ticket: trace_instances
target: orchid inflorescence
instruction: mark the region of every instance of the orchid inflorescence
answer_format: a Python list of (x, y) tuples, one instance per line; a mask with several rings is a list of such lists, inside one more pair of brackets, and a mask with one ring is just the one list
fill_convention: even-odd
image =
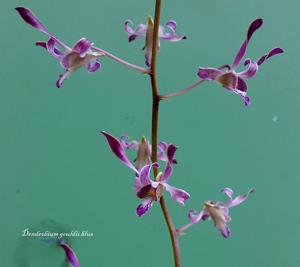
[[(246, 69), (237, 73), (237, 68), (241, 62), (254, 32), (262, 26), (263, 22), (261, 18), (256, 19), (250, 24), (246, 36), (232, 64), (226, 64), (217, 68), (199, 67), (196, 73), (200, 79), (197, 83), (179, 91), (168, 95), (159, 95), (156, 81), (155, 62), (156, 54), (160, 48), (160, 40), (175, 42), (187, 39), (185, 35), (176, 34), (177, 25), (174, 20), (168, 20), (164, 26), (159, 25), (160, 5), (161, 0), (156, 0), (155, 21), (149, 16), (146, 24), (138, 24), (134, 29), (132, 20), (127, 19), (124, 24), (124, 29), (128, 36), (128, 41), (131, 42), (139, 38), (144, 39), (145, 60), (146, 68), (128, 62), (95, 45), (87, 38), (83, 37), (71, 47), (62, 42), (43, 25), (30, 9), (23, 7), (17, 7), (16, 9), (25, 22), (48, 36), (48, 40), (36, 42), (36, 45), (46, 49), (50, 55), (58, 59), (65, 72), (60, 74), (55, 84), (59, 89), (65, 80), (81, 67), (85, 67), (89, 73), (94, 73), (101, 68), (100, 57), (106, 57), (125, 65), (142, 73), (150, 75), (153, 95), (152, 136), (151, 145), (146, 137), (142, 137), (140, 141), (130, 140), (123, 134), (119, 139), (105, 131), (101, 132), (106, 139), (110, 149), (115, 156), (133, 172), (133, 188), (139, 202), (135, 210), (136, 215), (140, 217), (148, 213), (154, 203), (159, 202), (162, 208), (170, 233), (173, 247), (175, 266), (180, 266), (180, 262), (178, 242), (178, 236), (197, 223), (211, 219), (224, 238), (228, 238), (231, 232), (227, 224), (230, 222), (229, 209), (244, 202), (254, 190), (250, 188), (247, 193), (233, 198), (233, 190), (227, 187), (220, 190), (230, 199), (226, 203), (209, 200), (204, 203), (198, 214), (193, 208), (188, 213), (189, 223), (176, 229), (168, 213), (164, 199), (164, 191), (165, 189), (173, 200), (182, 205), (190, 198), (190, 194), (184, 190), (170, 185), (169, 181), (173, 173), (174, 165), (178, 163), (174, 155), (178, 148), (173, 144), (162, 141), (157, 143), (157, 125), (158, 107), (160, 100), (166, 99), (186, 93), (205, 81), (215, 81), (219, 83), (228, 91), (241, 96), (246, 107), (250, 104), (250, 99), (247, 93), (248, 87), (246, 81), (256, 74), (259, 66), (272, 56), (283, 53), (283, 49), (275, 47), (257, 60), (246, 59), (244, 63)], [(68, 244), (64, 242), (58, 243), (65, 251), (68, 263), (74, 267), (79, 267), (79, 262), (75, 254)], [(129, 150), (135, 151), (136, 157), (132, 160), (128, 155)]]

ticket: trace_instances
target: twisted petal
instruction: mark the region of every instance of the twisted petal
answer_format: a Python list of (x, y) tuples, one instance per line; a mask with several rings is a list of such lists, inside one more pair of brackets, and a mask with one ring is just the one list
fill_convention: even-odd
[(231, 200), (232, 198), (232, 196), (234, 192), (231, 188), (224, 188), (220, 190), (221, 192), (226, 194)]
[(59, 50), (59, 49), (55, 47), (56, 43), (57, 43), (55, 39), (51, 38), (50, 37), (47, 43), (46, 47), (49, 53), (56, 58), (61, 59), (64, 55), (64, 53)]
[(140, 217), (144, 215), (148, 212), (152, 205), (153, 201), (152, 199), (146, 199), (146, 200), (142, 202), (142, 203), (137, 206), (136, 210), (136, 214), (139, 218)]
[(167, 162), (164, 173), (162, 179), (162, 181), (166, 181), (171, 176), (173, 171), (172, 164), (174, 163), (174, 159), (175, 153), (177, 149), (173, 144), (169, 144), (167, 148)]
[(23, 19), (24, 21), (33, 27), (47, 34), (49, 34), (48, 30), (46, 28), (38, 19), (33, 13), (30, 9), (23, 7), (16, 7), (15, 9)]
[(140, 143), (135, 140), (130, 141), (126, 141), (126, 138), (129, 138), (125, 135), (122, 135), (120, 139), (120, 143), (121, 142), (123, 147), (126, 149), (131, 149), (138, 150), (139, 144)]
[(66, 255), (66, 259), (69, 264), (73, 267), (80, 267), (79, 261), (75, 253), (69, 245), (63, 241), (62, 240), (59, 244), (64, 250)]
[(61, 87), (65, 79), (68, 79), (72, 73), (72, 71), (71, 70), (67, 70), (62, 74), (60, 74), (56, 82), (56, 87), (59, 88)]
[(285, 51), (282, 49), (277, 47), (272, 49), (268, 52), (268, 53), (262, 56), (257, 62), (258, 65), (260, 65), (269, 58), (275, 55), (283, 53)]
[(182, 205), (184, 205), (186, 200), (187, 200), (191, 197), (190, 196), (187, 192), (183, 190), (169, 185), (170, 184), (165, 183), (161, 183), (166, 189), (170, 194), (171, 198), (177, 202)]
[(244, 56), (246, 52), (247, 46), (254, 32), (262, 26), (263, 22), (264, 21), (260, 18), (258, 18), (251, 23), (248, 29), (246, 39), (242, 44), (240, 49), (237, 54), (231, 67), (231, 69), (235, 69), (239, 64), (241, 60)]
[(91, 41), (86, 38), (82, 38), (73, 46), (72, 51), (77, 53), (79, 54), (81, 58), (85, 57), (88, 51), (89, 51), (93, 44)]
[(197, 75), (202, 79), (205, 80), (216, 80), (217, 76), (218, 77), (225, 73), (224, 72), (218, 69), (214, 68), (207, 68), (199, 67)]
[(193, 209), (191, 209), (188, 214), (188, 217), (191, 223), (195, 224), (197, 223), (205, 217), (209, 216), (209, 215), (205, 213), (204, 209), (202, 209), (199, 213), (198, 215), (197, 212)]
[(89, 73), (93, 73), (100, 69), (101, 67), (101, 63), (97, 60), (92, 60), (88, 62), (87, 65), (87, 69)]
[(170, 31), (169, 32), (165, 31), (165, 28), (161, 26), (159, 28), (159, 38), (172, 42), (175, 42), (180, 41), (187, 38), (186, 37), (185, 35), (177, 35), (175, 30), (177, 25), (175, 21), (173, 20), (168, 20), (166, 24), (166, 29), (167, 27)]
[(254, 192), (254, 189), (251, 188), (246, 194), (237, 196), (236, 198), (229, 200), (225, 206), (228, 208), (230, 208), (236, 206), (240, 204), (246, 200), (250, 194)]
[(125, 152), (125, 150), (120, 141), (116, 138), (108, 133), (104, 131), (101, 131), (101, 132), (106, 138), (111, 150), (124, 164), (130, 168), (138, 175), (140, 174), (138, 172), (132, 163), (130, 161), (127, 156)]
[(257, 62), (253, 61), (249, 59), (248, 58), (245, 62), (245, 65), (248, 65), (248, 68), (245, 70), (239, 73), (238, 74), (239, 77), (244, 79), (248, 79), (252, 77), (256, 74), (258, 70), (258, 66)]
[(124, 24), (124, 29), (128, 34), (128, 38), (129, 42), (135, 41), (134, 40), (138, 37), (144, 37), (146, 34), (147, 29), (147, 25), (143, 24), (139, 24), (135, 30), (132, 29), (131, 25), (133, 24), (131, 20), (126, 20)]
[(228, 226), (224, 223), (220, 225), (219, 224), (219, 229), (221, 233), (221, 235), (225, 238), (229, 238), (231, 234), (231, 232)]

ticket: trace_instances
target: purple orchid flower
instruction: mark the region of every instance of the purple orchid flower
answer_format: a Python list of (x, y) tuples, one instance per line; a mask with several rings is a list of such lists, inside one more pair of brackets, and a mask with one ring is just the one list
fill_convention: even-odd
[(150, 178), (151, 174), (151, 169), (154, 167), (159, 169), (159, 165), (156, 161), (155, 163), (144, 166), (136, 178), (135, 176), (134, 187), (136, 194), (139, 198), (143, 200), (142, 203), (137, 206), (136, 211), (137, 216), (141, 217), (147, 213), (152, 206), (154, 202), (159, 200), (163, 193), (163, 189), (166, 189), (169, 193), (172, 199), (182, 205), (184, 205), (186, 200), (188, 200), (190, 196), (187, 192), (181, 189), (172, 186), (167, 183), (171, 173), (169, 173), (166, 171), (163, 173), (159, 172), (154, 181)]
[[(105, 136), (109, 144), (111, 149), (118, 158), (122, 155), (121, 157), (123, 160), (121, 160), (124, 164), (133, 169), (139, 171), (144, 166), (151, 163), (151, 156), (152, 152), (151, 145), (145, 137), (142, 137), (140, 142), (135, 140), (127, 141), (127, 136), (123, 134), (119, 140), (117, 138), (104, 131), (100, 132)], [(171, 157), (170, 153), (175, 146), (168, 144), (164, 142), (160, 142), (158, 145), (157, 158), (162, 161), (168, 162)], [(134, 158), (135, 165), (132, 163), (130, 161), (126, 155), (126, 150), (134, 150), (138, 153), (135, 159)], [(169, 169), (172, 169), (172, 164), (177, 164), (177, 161), (174, 157), (171, 162), (166, 165)], [(124, 160), (125, 156), (128, 159)]]
[(277, 47), (272, 49), (266, 54), (261, 57), (256, 61), (250, 59), (246, 59), (243, 65), (248, 66), (246, 70), (240, 72), (236, 72), (236, 69), (244, 56), (249, 42), (254, 32), (262, 26), (263, 22), (262, 18), (258, 18), (251, 23), (248, 29), (246, 40), (242, 43), (241, 47), (236, 56), (232, 65), (224, 65), (218, 68), (207, 68), (199, 67), (198, 74), (199, 77), (204, 80), (209, 81), (213, 80), (219, 82), (225, 88), (229, 91), (241, 96), (246, 106), (250, 105), (250, 99), (247, 95), (247, 84), (245, 80), (252, 78), (257, 72), (259, 66), (269, 58), (273, 56), (284, 52), (282, 48)]
[[(49, 32), (45, 26), (40, 22), (30, 9), (23, 7), (18, 7), (14, 9), (16, 9), (25, 22), (40, 31), (44, 33), (50, 37), (47, 42), (36, 42), (36, 45), (44, 48), (54, 57), (58, 59), (65, 72), (61, 74), (56, 82), (56, 86), (60, 88), (64, 80), (70, 77), (71, 74), (83, 66), (87, 66), (86, 67), (89, 73), (93, 73), (100, 69), (101, 65), (98, 59), (99, 57), (105, 54), (93, 49), (93, 43), (86, 38), (82, 38), (71, 48), (63, 43), (59, 39)], [(57, 45), (61, 47), (64, 51), (57, 47)]]
[[(151, 17), (148, 17), (148, 23), (146, 24), (140, 24), (134, 29), (130, 26), (133, 24), (131, 20), (126, 20), (125, 23), (125, 30), (128, 34), (128, 38), (129, 42), (131, 42), (135, 40), (139, 37), (145, 38), (145, 46), (146, 47), (142, 48), (146, 50), (145, 59), (146, 57), (146, 62), (145, 62), (148, 67), (150, 67), (151, 58), (152, 54), (153, 29), (153, 21)], [(161, 39), (172, 42), (177, 42), (187, 38), (183, 35), (177, 35), (176, 32), (177, 23), (173, 20), (170, 20), (166, 22), (165, 27), (164, 27), (160, 25), (159, 27), (159, 31), (158, 35), (159, 39)], [(160, 42), (158, 39), (158, 51), (160, 47)]]
[(73, 267), (80, 267), (80, 264), (78, 259), (75, 253), (72, 249), (65, 241), (61, 240), (60, 242), (59, 240), (59, 246), (60, 246), (64, 249), (66, 256), (66, 260), (69, 265)]
[[(183, 205), (190, 196), (187, 192), (181, 189), (170, 186), (167, 182), (173, 171), (172, 165), (177, 162), (175, 159), (175, 153), (177, 149), (173, 144), (167, 144), (163, 142), (160, 142), (158, 155), (160, 155), (159, 159), (166, 162), (164, 172), (160, 172), (156, 177), (154, 182), (150, 177), (152, 167), (153, 168), (159, 168), (159, 164), (156, 162), (151, 164), (151, 152), (149, 149), (150, 146), (144, 137), (140, 143), (134, 141), (130, 142), (126, 142), (123, 135), (120, 140), (106, 132), (102, 131), (101, 133), (105, 136), (112, 151), (124, 164), (135, 172), (134, 188), (137, 196), (144, 201), (136, 207), (136, 213), (139, 217), (147, 213), (154, 202), (159, 200), (162, 195), (163, 189), (166, 189), (170, 194), (172, 199)], [(134, 149), (138, 151), (138, 155), (136, 161), (145, 163), (144, 165), (139, 163), (135, 166), (129, 159), (126, 154), (126, 149)]]
[(231, 234), (230, 230), (227, 225), (228, 222), (230, 222), (231, 218), (229, 215), (229, 208), (236, 206), (240, 204), (246, 200), (250, 194), (255, 191), (251, 188), (246, 194), (237, 196), (238, 197), (233, 198), (233, 190), (229, 188), (225, 188), (220, 191), (225, 194), (229, 197), (229, 201), (226, 203), (210, 201), (205, 202), (203, 207), (201, 211), (197, 214), (193, 209), (190, 210), (188, 215), (190, 223), (176, 230), (179, 234), (193, 225), (201, 221), (206, 219), (211, 218), (215, 226), (220, 230), (221, 234), (224, 238), (228, 238)]

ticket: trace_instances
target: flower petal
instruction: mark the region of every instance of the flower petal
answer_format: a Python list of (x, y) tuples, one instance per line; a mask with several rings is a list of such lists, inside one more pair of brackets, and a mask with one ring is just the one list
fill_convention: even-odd
[(144, 215), (148, 212), (152, 205), (153, 200), (152, 199), (148, 199), (144, 201), (142, 202), (144, 203), (139, 204), (136, 209), (136, 214), (139, 218), (140, 217)]
[(152, 54), (153, 38), (153, 27), (154, 27), (152, 18), (150, 17), (148, 17), (148, 21), (146, 34), (145, 43), (145, 51), (146, 49), (145, 57), (146, 61), (145, 62), (146, 66), (150, 67), (151, 63)]
[(166, 26), (171, 30), (175, 32), (177, 25), (176, 21), (174, 20), (170, 20), (166, 22)]
[[(51, 37), (50, 39), (49, 37), (48, 43), (47, 41), (46, 47), (49, 53), (56, 58), (60, 59), (61, 58), (64, 56), (64, 53), (60, 51), (60, 50), (55, 47), (56, 42), (57, 44), (56, 40)], [(37, 42), (36, 45), (38, 45)]]
[(75, 253), (69, 245), (64, 241), (60, 241), (59, 245), (64, 249), (66, 255), (66, 259), (69, 264), (73, 267), (80, 267), (79, 261)]
[(188, 214), (188, 217), (191, 223), (195, 224), (199, 222), (199, 221), (203, 219), (204, 215), (205, 216), (207, 220), (207, 217), (208, 216), (205, 212), (203, 208), (199, 213), (198, 215), (194, 209), (191, 209)]
[(91, 41), (86, 38), (82, 38), (73, 46), (72, 50), (80, 55), (81, 58), (85, 57), (88, 51), (89, 51), (93, 44)]
[(169, 144), (167, 148), (167, 160), (168, 158), (166, 165), (162, 179), (162, 181), (166, 181), (171, 176), (173, 171), (172, 164), (174, 163), (174, 159), (175, 153), (177, 149), (177, 147), (172, 144)]
[(191, 197), (190, 196), (187, 192), (183, 190), (172, 186), (166, 183), (162, 183), (164, 182), (160, 183), (163, 185), (170, 194), (171, 198), (177, 202), (182, 205), (184, 205), (186, 200), (187, 200)]
[(100, 69), (101, 67), (101, 63), (99, 61), (95, 60), (92, 60), (88, 62), (87, 65), (87, 69), (89, 73), (93, 73)]
[(159, 168), (159, 164), (156, 162), (151, 164), (150, 164), (143, 167), (140, 172), (138, 176), (138, 177), (140, 181), (142, 186), (143, 186), (147, 185), (151, 183), (151, 181), (150, 177), (152, 168)]
[(219, 229), (221, 233), (221, 235), (225, 238), (229, 238), (231, 234), (231, 232), (228, 226), (224, 223), (223, 222), (220, 226), (219, 224)]
[(48, 30), (46, 28), (38, 19), (33, 13), (30, 9), (23, 7), (16, 7), (15, 9), (23, 19), (24, 21), (33, 27), (47, 34), (49, 34)]
[(224, 188), (220, 190), (222, 191), (221, 192), (226, 194), (231, 200), (232, 198), (232, 196), (234, 192), (231, 188)]
[(166, 32), (164, 27), (163, 26), (159, 26), (159, 38), (172, 42), (175, 42), (180, 41), (187, 38), (186, 37), (185, 35), (177, 35), (175, 29), (176, 31), (176, 26), (177, 26), (175, 21), (173, 20), (169, 20), (168, 22), (167, 20), (166, 26), (170, 31), (171, 32)]
[(240, 204), (246, 200), (250, 194), (254, 192), (254, 189), (251, 188), (246, 194), (237, 196), (237, 197), (231, 200), (230, 199), (226, 205), (227, 208), (232, 208), (230, 207), (236, 206)]
[(147, 29), (147, 25), (143, 24), (139, 24), (135, 30), (134, 31), (130, 25), (132, 25), (133, 24), (131, 20), (126, 20), (124, 24), (124, 29), (128, 34), (128, 38), (129, 42), (135, 41), (134, 40), (138, 37), (144, 37), (146, 34)]
[(262, 56), (257, 62), (258, 65), (260, 65), (269, 58), (275, 55), (283, 53), (285, 51), (282, 49), (277, 47), (272, 49), (268, 52), (268, 53)]
[(139, 174), (135, 167), (134, 166), (129, 160), (125, 152), (125, 150), (120, 141), (116, 138), (108, 133), (104, 131), (101, 131), (101, 132), (106, 138), (111, 150), (123, 163), (134, 171), (137, 175)]
[(232, 70), (236, 68), (239, 64), (241, 60), (244, 56), (247, 48), (247, 46), (254, 32), (262, 26), (263, 22), (264, 21), (260, 18), (258, 18), (251, 23), (248, 29), (247, 35), (246, 39), (241, 46), (241, 47), (237, 54), (231, 67)]
[(256, 74), (258, 70), (258, 66), (257, 62), (253, 61), (249, 59), (248, 58), (245, 62), (245, 65), (248, 65), (248, 67), (247, 69), (243, 71), (238, 73), (238, 75), (239, 77), (244, 79), (248, 79), (252, 77)]
[(217, 77), (222, 75), (224, 72), (218, 69), (214, 68), (207, 68), (199, 67), (197, 75), (202, 79), (205, 80), (216, 80)]
[(56, 82), (57, 89), (58, 87), (59, 89), (62, 85), (65, 79), (69, 78), (72, 73), (72, 70), (67, 70), (63, 73), (65, 74), (60, 74)]

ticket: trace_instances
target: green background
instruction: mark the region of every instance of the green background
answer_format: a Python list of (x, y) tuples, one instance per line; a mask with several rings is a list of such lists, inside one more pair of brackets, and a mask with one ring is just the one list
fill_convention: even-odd
[[(1, 49), (0, 142), (1, 179), (0, 184), (0, 266), (32, 267), (63, 266), (64, 254), (61, 249), (32, 238), (21, 238), (21, 231), (25, 228), (56, 231), (87, 230), (94, 233), (94, 238), (71, 238), (70, 241), (80, 260), (81, 266), (173, 266), (169, 237), (159, 206), (155, 205), (147, 216), (138, 219), (133, 212), (138, 202), (132, 189), (132, 173), (112, 155), (99, 131), (106, 130), (119, 137), (123, 132), (135, 139), (150, 135), (151, 105), (151, 92), (149, 78), (108, 59), (102, 59), (103, 69), (91, 76), (83, 69), (75, 73), (59, 90), (55, 88), (55, 80), (62, 70), (57, 61), (40, 48), (35, 47), (34, 41), (46, 40), (46, 36), (25, 24), (13, 10), (16, 5), (28, 6), (50, 30), (70, 46), (83, 36), (90, 38), (96, 45), (136, 64), (143, 65), (142, 39), (130, 44), (123, 30), (123, 21), (129, 17), (135, 23), (144, 22), (149, 14), (153, 14), (154, 1), (129, 0), (125, 1), (94, 0), (78, 1), (28, 1), (2, 0), (0, 14)], [(233, 188), (238, 195), (244, 193), (252, 186), (257, 191), (242, 205), (232, 209), (230, 227), (233, 235), (227, 240), (223, 239), (210, 221), (198, 224), (180, 238), (182, 266), (191, 267), (196, 266), (295, 267), (300, 265), (299, 242), (299, 185), (299, 102), (300, 98), (299, 79), (299, 2), (295, 0), (242, 1), (228, 0), (193, 1), (165, 0), (162, 6), (161, 23), (174, 18), (178, 24), (178, 33), (185, 33), (189, 39), (176, 44), (163, 41), (158, 60), (159, 84), (161, 92), (174, 92), (197, 81), (197, 66), (218, 66), (232, 61), (244, 38), (249, 23), (256, 17), (263, 17), (265, 24), (253, 37), (246, 56), (256, 59), (273, 47), (279, 46), (285, 49), (285, 54), (273, 58), (262, 66), (257, 75), (248, 82), (252, 105), (246, 109), (239, 97), (229, 94), (216, 83), (206, 83), (186, 95), (161, 104), (159, 126), (159, 138), (180, 146), (177, 155), (178, 164), (170, 183), (188, 191), (192, 196), (184, 208), (167, 199), (169, 208), (177, 227), (187, 223), (187, 213), (190, 208), (200, 209), (203, 202), (209, 199), (226, 200), (218, 191), (225, 186)]]

